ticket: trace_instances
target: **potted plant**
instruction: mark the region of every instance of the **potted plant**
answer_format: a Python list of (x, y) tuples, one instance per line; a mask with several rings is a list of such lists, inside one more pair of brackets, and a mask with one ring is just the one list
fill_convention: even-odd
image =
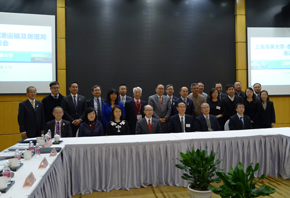
[(216, 153), (212, 152), (207, 157), (207, 148), (201, 151), (198, 148), (195, 152), (192, 148), (192, 152), (188, 149), (186, 153), (179, 153), (182, 159), (174, 158), (178, 160), (183, 164), (176, 164), (175, 166), (180, 169), (186, 172), (182, 175), (182, 179), (189, 181), (188, 189), (189, 189), (191, 193), (191, 197), (198, 198), (200, 197), (205, 198), (211, 198), (212, 192), (208, 189), (211, 182), (220, 182), (219, 178), (212, 179), (215, 175), (215, 171), (217, 170), (217, 166), (222, 160), (218, 160), (214, 161)]
[(267, 196), (275, 192), (276, 192), (276, 190), (267, 185), (268, 186), (261, 185), (260, 188), (256, 189), (255, 185), (261, 180), (265, 178), (265, 177), (264, 173), (258, 180), (254, 182), (254, 172), (256, 172), (259, 168), (259, 163), (256, 164), (254, 170), (252, 167), (252, 162), (247, 168), (245, 173), (241, 162), (239, 162), (235, 168), (230, 167), (228, 175), (222, 171), (216, 173), (219, 178), (223, 181), (223, 185), (216, 187), (211, 185), (209, 189), (223, 198), (250, 198), (262, 196)]

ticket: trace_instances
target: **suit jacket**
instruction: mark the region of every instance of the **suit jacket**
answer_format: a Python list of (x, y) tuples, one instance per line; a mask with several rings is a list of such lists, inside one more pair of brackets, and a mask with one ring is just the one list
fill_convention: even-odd
[[(243, 130), (242, 125), (239, 118), (237, 114), (234, 115), (230, 117), (229, 126), (230, 130)], [(251, 129), (253, 128), (251, 122), (251, 120), (249, 116), (243, 115), (244, 123), (244, 129)]]
[(63, 101), (62, 102), (62, 107), (64, 110), (64, 119), (70, 122), (71, 123), (76, 119), (80, 119), (84, 120), (85, 117), (86, 103), (85, 97), (78, 94), (77, 101), (77, 110), (75, 110), (75, 109), (72, 97), (70, 93), (68, 96), (64, 97)]
[(259, 106), (260, 112), (259, 116), (260, 126), (262, 128), (272, 128), (271, 123), (275, 123), (275, 111), (274, 106), (272, 101), (267, 101), (267, 106), (265, 111), (262, 105), (264, 103), (260, 102)]
[(149, 128), (145, 117), (143, 118), (137, 122), (136, 127), (136, 134), (147, 134), (156, 133), (160, 133), (162, 132), (161, 127), (161, 125), (158, 119), (152, 117), (151, 129), (151, 133), (149, 130)]
[(175, 96), (172, 96), (171, 110), (171, 116), (175, 114), (174, 107), (175, 103), (176, 105), (176, 100), (179, 98)]
[[(129, 125), (130, 130), (130, 134), (135, 134), (136, 125), (137, 119), (137, 117), (135, 109), (135, 104), (134, 100), (129, 100), (131, 101), (126, 102), (125, 109), (126, 115), (126, 119)], [(144, 110), (144, 106), (148, 104), (145, 101), (141, 100), (141, 107), (140, 111), (143, 119), (145, 117)]]
[[(86, 101), (87, 105), (87, 108), (90, 107), (94, 108), (94, 98), (90, 99)], [(105, 103), (105, 99), (101, 98), (101, 105), (103, 105)], [(98, 121), (102, 122), (101, 121), (101, 117), (97, 117)], [(102, 109), (102, 106), (101, 107)]]
[(237, 96), (235, 95), (234, 99), (232, 102), (228, 96), (222, 100), (223, 103), (225, 108), (224, 109), (224, 121), (227, 121), (229, 118), (230, 117), (236, 114), (237, 113), (235, 109), (236, 109), (236, 104), (239, 103), (243, 103), (243, 99), (239, 96)]
[(62, 101), (64, 97), (63, 95), (59, 94), (59, 96), (56, 100), (50, 93), (48, 96), (44, 97), (42, 101), (44, 110), (45, 119), (45, 123), (47, 122), (55, 119), (52, 113), (54, 108), (57, 106), (61, 106)]
[(244, 99), (246, 95), (244, 91), (241, 91), (239, 95), (235, 90), (235, 95), (238, 96), (242, 97), (242, 99)]
[[(194, 119), (195, 117), (195, 109), (193, 101), (191, 99), (187, 98), (186, 100), (187, 100), (186, 106), (186, 110), (185, 114), (193, 116)], [(178, 114), (178, 112), (176, 108), (178, 104), (179, 103), (183, 101), (181, 100), (183, 99), (179, 98), (175, 101), (175, 104), (173, 108), (174, 108), (174, 114)]]
[[(125, 104), (126, 106), (126, 102), (132, 100), (133, 100), (133, 98), (129, 96), (126, 95), (126, 100)], [(119, 102), (123, 102), (121, 100), (121, 95), (119, 95), (119, 100), (118, 98)]]
[(227, 97), (228, 97), (228, 95), (224, 93), (220, 93), (219, 96), (220, 101), (221, 100)]
[[(196, 131), (208, 131), (208, 127), (206, 121), (206, 119), (205, 119), (203, 114), (197, 117), (196, 118), (195, 123), (195, 127)], [(211, 122), (211, 127), (213, 131), (218, 131), (220, 130), (220, 126), (218, 121), (216, 117), (216, 116), (209, 114), (210, 124)]]
[(44, 119), (45, 121), (44, 115), (43, 104), (39, 101), (35, 100), (35, 111), (29, 100), (27, 99), (19, 104), (18, 121), (20, 129), (20, 132), (26, 132), (28, 138), (41, 136), (41, 132), (44, 128)]
[(104, 135), (103, 124), (98, 121), (96, 121), (95, 126), (93, 131), (92, 132), (87, 122), (85, 122), (81, 123), (79, 128), (79, 132), (78, 136), (81, 137), (98, 136), (102, 136)]
[[(176, 133), (181, 132), (182, 134), (182, 129), (180, 120), (179, 115), (180, 114), (176, 114), (176, 115), (171, 116), (169, 122), (169, 132)], [(194, 124), (194, 120), (193, 116), (185, 114), (185, 131), (188, 132), (193, 132), (195, 131)]]
[[(62, 119), (61, 133), (61, 137), (72, 137), (72, 133), (71, 124), (70, 122)], [(46, 123), (45, 132), (46, 133), (50, 128), (50, 130), (52, 134), (52, 138), (54, 137), (55, 133), (55, 120), (52, 120)]]
[(148, 104), (152, 106), (154, 111), (153, 113), (153, 117), (158, 119), (160, 118), (164, 118), (168, 121), (170, 117), (171, 113), (171, 109), (170, 98), (168, 96), (162, 95), (162, 106), (160, 105), (159, 98), (157, 95), (157, 94), (150, 96), (148, 100)]

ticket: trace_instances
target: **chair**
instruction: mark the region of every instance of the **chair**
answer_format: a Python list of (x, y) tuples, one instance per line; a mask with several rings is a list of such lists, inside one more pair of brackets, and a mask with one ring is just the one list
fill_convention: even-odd
[(229, 125), (229, 123), (230, 119), (228, 119), (224, 125), (224, 130), (226, 131), (230, 130)]

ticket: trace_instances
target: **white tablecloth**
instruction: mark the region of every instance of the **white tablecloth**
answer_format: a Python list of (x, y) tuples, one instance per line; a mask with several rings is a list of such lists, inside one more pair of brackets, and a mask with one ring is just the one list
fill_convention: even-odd
[[(235, 166), (240, 160), (246, 168), (251, 163), (260, 163), (260, 168), (255, 176), (263, 175), (276, 177), (280, 174), (283, 179), (290, 179), (290, 128), (275, 128), (273, 129), (267, 129), (240, 131), (179, 133), (165, 134), (139, 135), (91, 137), (87, 138), (63, 138), (64, 142), (61, 144), (64, 148), (61, 154), (51, 164), (49, 168), (38, 174), (39, 170), (37, 168), (39, 163), (33, 160), (27, 161), (30, 165), (23, 167), (24, 174), (17, 176), (16, 181), (19, 177), (19, 187), (15, 184), (10, 191), (18, 195), (22, 192), (30, 197), (69, 197), (78, 193), (85, 194), (95, 191), (107, 191), (122, 189), (138, 188), (142, 186), (146, 187), (148, 184), (157, 185), (166, 185), (187, 186), (187, 182), (181, 179), (182, 171), (175, 167), (176, 161), (171, 158), (180, 157), (180, 152), (186, 152), (187, 148), (202, 149), (208, 147), (208, 152), (212, 151), (217, 152), (216, 159), (223, 159), (218, 168), (228, 170), (230, 166)], [(32, 188), (22, 188), (24, 180), (24, 175), (27, 176), (30, 172), (25, 170), (35, 169), (35, 174), (39, 178)], [(6, 196), (9, 197), (20, 197), (18, 196)], [(40, 181), (41, 175), (44, 175)]]

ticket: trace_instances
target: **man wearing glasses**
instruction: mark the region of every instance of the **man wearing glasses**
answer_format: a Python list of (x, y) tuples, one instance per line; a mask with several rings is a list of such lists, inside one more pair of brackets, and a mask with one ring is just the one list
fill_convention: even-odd
[(163, 95), (164, 93), (164, 85), (161, 84), (157, 85), (157, 86), (155, 90), (156, 92), (157, 93), (149, 97), (148, 102), (148, 104), (152, 106), (153, 108), (153, 117), (159, 120), (161, 127), (163, 133), (168, 133), (168, 123), (171, 113), (171, 107), (170, 98), (167, 96)]
[(53, 109), (58, 106), (61, 106), (62, 101), (64, 97), (64, 96), (59, 93), (59, 83), (56, 81), (52, 82), (49, 84), (50, 88), (51, 94), (43, 98), (42, 103), (43, 103), (45, 119), (45, 123), (47, 122), (55, 119), (53, 115)]
[(199, 90), (198, 85), (197, 83), (192, 83), (191, 85), (191, 89), (192, 93), (188, 95), (188, 98), (192, 100), (193, 100), (194, 105), (195, 109), (195, 117), (196, 117), (202, 114), (200, 108), (201, 104), (206, 102), (206, 101), (205, 97), (199, 94)]

